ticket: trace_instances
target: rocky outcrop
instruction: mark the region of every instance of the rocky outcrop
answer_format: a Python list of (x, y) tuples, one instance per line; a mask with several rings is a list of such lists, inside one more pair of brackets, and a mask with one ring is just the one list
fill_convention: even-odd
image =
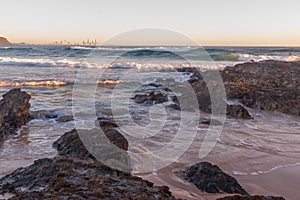
[(255, 195), (253, 196), (245, 196), (236, 195), (232, 196), (228, 196), (223, 198), (219, 198), (216, 200), (286, 200), (282, 197), (280, 197), (266, 196)]
[[(238, 99), (243, 104), (252, 108), (272, 111), (276, 111), (300, 116), (300, 62), (290, 62), (267, 60), (269, 61), (253, 62), (247, 62), (242, 64), (238, 64), (232, 67), (227, 67), (220, 72), (223, 79), (226, 92), (227, 99)], [(211, 105), (210, 96), (205, 83), (201, 75), (197, 69), (193, 68), (181, 68), (177, 70), (184, 73), (193, 73), (189, 81), (191, 84), (197, 96), (199, 103), (199, 108), (205, 112), (211, 112)]]
[(4, 46), (11, 45), (11, 43), (4, 37), (0, 37), (0, 46)]
[(30, 95), (25, 92), (23, 92), (19, 89), (12, 89), (7, 93), (3, 95), (3, 99), (0, 102), (0, 141), (5, 139), (6, 138), (11, 134), (13, 134), (20, 128), (28, 122), (30, 121), (31, 117), (29, 113), (30, 104), (29, 101), (31, 97)]
[(10, 199), (168, 199), (172, 200), (175, 199), (167, 187), (163, 186), (159, 187), (155, 186), (150, 182), (123, 172), (112, 169), (98, 162), (89, 162), (85, 160), (75, 159), (61, 157), (57, 157), (52, 159), (47, 158), (38, 160), (28, 167), (18, 169), (12, 173), (0, 179), (0, 194), (11, 193), (17, 195)]
[(218, 193), (223, 192), (230, 193), (234, 194), (234, 193), (238, 194), (247, 195), (247, 193), (239, 184), (236, 179), (223, 172), (219, 167), (210, 163), (206, 162), (202, 162), (202, 163), (195, 164), (184, 169), (183, 171), (183, 175), (184, 179), (192, 183), (199, 189), (204, 192), (213, 193)]
[(274, 61), (268, 60), (270, 61), (252, 62), (248, 62), (231, 67), (227, 67), (221, 72), (224, 82), (226, 88), (227, 98), (232, 99), (239, 99), (244, 104), (249, 107), (259, 109), (271, 111), (277, 111), (300, 116), (300, 62), (294, 62)]

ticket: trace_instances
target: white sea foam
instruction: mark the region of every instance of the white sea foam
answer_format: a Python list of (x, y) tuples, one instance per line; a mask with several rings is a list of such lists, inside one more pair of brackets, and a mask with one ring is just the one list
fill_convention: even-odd
[(239, 61), (247, 61), (252, 60), (256, 61), (271, 60), (288, 61), (300, 61), (300, 56), (292, 55), (283, 56), (277, 55), (263, 55), (265, 54), (260, 55), (244, 54), (238, 54), (239, 56)]
[(24, 66), (32, 66), (51, 67), (77, 67), (81, 66), (81, 63), (77, 61), (68, 60), (68, 59), (55, 60), (43, 58), (24, 58), (6, 57), (0, 57), (0, 65), (5, 65)]
[(233, 171), (232, 173), (235, 175), (239, 175), (244, 176), (251, 175), (255, 176), (261, 174), (267, 174), (279, 169), (284, 168), (293, 167), (300, 166), (300, 163), (294, 163), (290, 164), (287, 164), (276, 166), (268, 170), (262, 170), (255, 172), (247, 173), (239, 171)]
[(72, 46), (69, 48), (77, 50), (92, 50), (96, 48), (92, 47), (80, 46)]

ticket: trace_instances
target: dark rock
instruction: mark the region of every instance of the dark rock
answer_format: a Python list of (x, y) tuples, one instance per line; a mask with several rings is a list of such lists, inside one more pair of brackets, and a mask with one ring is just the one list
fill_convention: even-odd
[(59, 157), (52, 159), (41, 159), (36, 161), (31, 165), (27, 167), (18, 169), (12, 173), (0, 179), (0, 194), (11, 193), (17, 195), (10, 199), (108, 199), (168, 199), (172, 200), (175, 199), (169, 190), (166, 186), (159, 187), (155, 186), (150, 182), (123, 172), (112, 169), (98, 162), (89, 162), (85, 160), (67, 158)]
[(135, 103), (139, 103), (154, 104), (158, 104), (163, 103), (168, 101), (168, 96), (164, 93), (161, 92), (157, 93), (156, 93), (152, 91), (152, 92), (144, 94), (139, 94), (135, 95), (132, 99), (134, 99)]
[(268, 60), (270, 61), (252, 62), (248, 62), (236, 65), (233, 67), (227, 67), (221, 72), (224, 82), (226, 88), (227, 98), (232, 99), (239, 99), (244, 104), (249, 107), (254, 108), (271, 111), (278, 111), (289, 114), (300, 115), (300, 62), (294, 62), (274, 61)]
[[(56, 141), (53, 143), (53, 147), (57, 149), (59, 155), (63, 156), (72, 157), (81, 157), (95, 159), (95, 157), (88, 152), (88, 151), (82, 142), (80, 138), (76, 129), (72, 129), (74, 130), (67, 132)], [(103, 131), (106, 136), (111, 142), (111, 143), (122, 149), (126, 151), (128, 150), (128, 142), (125, 137), (116, 130), (112, 129), (110, 129)]]
[(181, 110), (180, 104), (179, 106), (177, 103), (171, 103), (173, 104), (169, 104), (168, 107), (176, 110)]
[[(223, 79), (226, 92), (227, 99), (238, 99), (245, 105), (249, 107), (259, 109), (271, 111), (277, 111), (300, 116), (300, 62), (289, 62), (269, 60), (268, 61), (254, 62), (253, 61), (235, 65), (232, 67), (227, 67), (223, 70), (220, 73)], [(210, 113), (211, 111), (211, 107), (210, 96), (203, 78), (198, 70), (194, 68), (181, 68), (177, 71), (185, 73), (192, 73), (191, 79), (189, 81), (194, 89), (199, 102), (199, 107), (202, 111)], [(202, 74), (207, 74), (210, 72), (205, 72)]]
[[(191, 85), (193, 89), (198, 101), (199, 109), (205, 112), (210, 113), (211, 113), (212, 109), (212, 104), (211, 95), (209, 92), (208, 85), (212, 86), (211, 87), (211, 88), (215, 88), (213, 92), (214, 98), (221, 98), (219, 99), (220, 103), (222, 101), (223, 103), (223, 100), (221, 96), (222, 92), (218, 92), (219, 86), (218, 88), (215, 81), (215, 77), (210, 77), (213, 76), (217, 72), (212, 70), (211, 71), (203, 72), (202, 71), (202, 75), (199, 70), (195, 68), (191, 67), (192, 68), (181, 68), (177, 69), (177, 71), (187, 73), (192, 73), (192, 75), (189, 80), (189, 82)], [(203, 77), (204, 75), (208, 81), (206, 83)]]
[(61, 122), (65, 122), (74, 121), (74, 119), (72, 115), (68, 115), (70, 116), (62, 116), (57, 118), (56, 121)]
[(253, 119), (253, 118), (249, 113), (246, 108), (245, 108), (241, 105), (233, 104), (235, 105), (227, 105), (227, 113), (225, 113), (229, 116), (240, 119)]
[(96, 122), (96, 125), (102, 128), (104, 131), (107, 130), (114, 128), (117, 128), (118, 126), (116, 122), (115, 123), (114, 119), (102, 118), (98, 118)]
[(29, 113), (30, 104), (29, 101), (31, 97), (30, 95), (25, 92), (23, 92), (19, 89), (12, 89), (7, 93), (3, 95), (3, 99), (0, 102), (0, 141), (6, 138), (11, 134), (13, 134), (20, 128), (24, 125), (31, 120), (31, 116)]
[(113, 144), (122, 149), (126, 151), (128, 150), (128, 146), (129, 146), (127, 139), (120, 133), (115, 129), (111, 129), (104, 132), (104, 133), (106, 136), (112, 143)]
[(33, 119), (48, 119), (57, 118), (58, 116), (55, 112), (55, 111), (39, 110), (37, 111), (30, 111), (30, 115), (31, 115)]
[(57, 140), (53, 143), (53, 147), (57, 150), (59, 155), (69, 157), (77, 157), (90, 158), (95, 160), (94, 156), (89, 153), (83, 144), (80, 138), (76, 129), (70, 130), (72, 131), (67, 132)]
[(236, 179), (228, 175), (221, 170), (218, 166), (210, 164), (211, 163), (206, 162), (202, 162), (202, 163), (195, 164), (191, 166), (184, 169), (183, 175), (185, 179), (186, 180), (194, 184), (199, 189), (204, 192), (213, 193), (218, 193), (222, 192), (231, 193), (236, 193), (244, 195), (247, 195), (247, 193), (239, 184)]
[(282, 197), (278, 197), (268, 196), (263, 196), (257, 195), (251, 196), (243, 195), (245, 196), (235, 195), (233, 196), (228, 196), (223, 198), (219, 198), (216, 200), (286, 200)]
[(223, 123), (219, 121), (214, 119), (210, 119), (204, 118), (205, 119), (200, 119), (200, 123), (202, 124), (209, 125), (218, 125), (216, 126), (220, 125), (223, 125)]

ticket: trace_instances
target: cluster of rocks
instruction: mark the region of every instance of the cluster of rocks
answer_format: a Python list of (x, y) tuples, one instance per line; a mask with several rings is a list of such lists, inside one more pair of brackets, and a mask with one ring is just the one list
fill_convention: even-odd
[(30, 105), (29, 101), (31, 97), (30, 95), (25, 92), (23, 92), (19, 89), (13, 89), (3, 95), (3, 99), (0, 102), (0, 141), (6, 139), (9, 135), (17, 133), (15, 132), (24, 125), (31, 120), (31, 116), (29, 112)]
[[(248, 107), (258, 109), (272, 111), (276, 111), (300, 116), (300, 66), (300, 62), (290, 62), (267, 60), (268, 61), (254, 62), (250, 61), (242, 64), (238, 64), (232, 67), (227, 67), (223, 70), (219, 71), (223, 79), (226, 92), (227, 99), (238, 99), (243, 104)], [(194, 89), (199, 102), (199, 108), (205, 112), (211, 112), (211, 101), (207, 86), (202, 76), (198, 70), (194, 68), (181, 68), (177, 70), (184, 73), (192, 73), (191, 79), (189, 81)], [(252, 118), (248, 111), (241, 105), (227, 105), (227, 115), (237, 118), (248, 119)], [(208, 72), (203, 72), (204, 74)]]
[[(24, 168), (19, 168), (12, 173), (0, 179), (0, 194), (13, 193), (15, 196), (10, 199), (170, 199), (168, 200), (176, 199), (170, 192), (168, 187), (164, 186), (154, 186), (153, 183), (131, 175), (129, 172), (123, 172), (107, 166), (96, 160), (94, 156), (88, 152), (80, 139), (76, 129), (66, 133), (52, 145), (58, 150), (58, 156), (51, 158), (39, 159), (29, 166)], [(111, 142), (113, 144), (124, 151), (128, 151), (128, 141), (115, 129), (110, 128), (115, 126), (113, 122), (103, 121), (99, 120), (99, 125), (103, 127), (104, 133)]]
[[(210, 93), (207, 85), (208, 84), (212, 84), (208, 82), (214, 82), (214, 79), (210, 80), (209, 79), (207, 84), (202, 76), (206, 76), (209, 77), (210, 75), (216, 73), (214, 72), (212, 73), (208, 71), (200, 73), (196, 68), (190, 67), (192, 68), (179, 68), (178, 71), (184, 73), (192, 73), (191, 77), (189, 81), (196, 95), (198, 101), (199, 107), (199, 109), (205, 112), (210, 113), (212, 112), (212, 103)], [(253, 119), (253, 117), (251, 116), (246, 108), (239, 104), (230, 104), (226, 103), (226, 115), (230, 117), (241, 119)], [(220, 102), (224, 100), (220, 95), (219, 100)], [(215, 86), (216, 90), (217, 90), (218, 86)]]

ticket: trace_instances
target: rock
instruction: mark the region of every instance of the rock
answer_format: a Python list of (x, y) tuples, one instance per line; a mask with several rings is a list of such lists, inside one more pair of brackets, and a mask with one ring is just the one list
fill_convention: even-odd
[(234, 193), (245, 195), (247, 195), (247, 193), (239, 184), (236, 179), (230, 176), (225, 173), (217, 166), (207, 162), (203, 162), (201, 163), (195, 164), (184, 169), (183, 173), (184, 179), (192, 183), (199, 189), (203, 192), (214, 193), (219, 193), (223, 192), (235, 194)]
[(48, 158), (38, 160), (28, 167), (18, 169), (12, 173), (0, 179), (0, 194), (11, 193), (17, 195), (10, 199), (108, 199), (164, 199), (175, 200), (167, 186), (155, 186), (150, 182), (123, 172), (112, 169), (98, 162), (89, 162), (85, 160), (75, 159), (61, 157), (57, 157), (52, 159)]
[(29, 101), (31, 97), (30, 95), (25, 92), (23, 92), (19, 89), (12, 89), (7, 93), (3, 95), (3, 99), (0, 102), (0, 141), (5, 139), (6, 138), (11, 134), (13, 134), (20, 128), (24, 125), (31, 120), (31, 116), (29, 113), (30, 104)]
[[(95, 160), (95, 157), (89, 153), (85, 146), (83, 144), (80, 138), (76, 129), (70, 130), (72, 131), (67, 132), (57, 140), (53, 143), (53, 147), (57, 150), (59, 155), (63, 156), (72, 157), (79, 157), (90, 158)], [(126, 151), (128, 150), (128, 142), (125, 137), (116, 130), (112, 129), (109, 129), (104, 131), (104, 133), (109, 140), (115, 145), (120, 148)]]
[(286, 200), (282, 197), (280, 197), (266, 196), (255, 195), (253, 196), (245, 196), (247, 195), (242, 196), (238, 195), (233, 195), (235, 196), (228, 196), (223, 198), (219, 198), (216, 200)]
[(104, 132), (104, 133), (106, 136), (112, 143), (113, 144), (122, 149), (126, 151), (128, 151), (128, 147), (129, 145), (127, 139), (120, 133), (115, 129), (111, 129)]
[(96, 125), (102, 128), (103, 131), (108, 130), (113, 128), (117, 128), (118, 126), (116, 122), (115, 123), (114, 119), (102, 118), (98, 118), (96, 122)]
[(67, 132), (57, 140), (53, 143), (53, 147), (57, 150), (59, 155), (69, 157), (77, 157), (90, 158), (96, 160), (93, 155), (90, 154), (85, 147), (82, 142), (80, 138), (76, 129), (70, 130), (72, 131)]
[(66, 116), (62, 116), (57, 118), (56, 121), (61, 122), (65, 122), (74, 121), (74, 119), (72, 115), (68, 115)]
[(218, 126), (221, 125), (225, 125), (223, 123), (217, 120), (213, 119), (202, 118), (204, 119), (200, 119), (200, 123), (202, 124), (209, 125), (214, 125)]
[(168, 102), (168, 96), (164, 93), (161, 92), (157, 93), (156, 93), (152, 91), (152, 92), (144, 94), (139, 94), (135, 95), (132, 99), (134, 99), (135, 103), (139, 103), (152, 104), (158, 104), (166, 102)]
[(246, 108), (245, 108), (241, 105), (236, 104), (232, 105), (228, 105), (227, 103), (227, 113), (225, 113), (229, 116), (240, 119), (253, 119), (253, 118), (249, 113)]
[(30, 111), (30, 115), (31, 115), (33, 119), (48, 119), (57, 118), (58, 116), (55, 112), (55, 111), (39, 110), (37, 111)]
[(181, 110), (181, 108), (179, 104), (175, 103), (172, 103), (166, 106), (175, 110)]
[[(211, 113), (212, 105), (211, 97), (209, 92), (208, 85), (212, 86), (210, 87), (217, 89), (213, 92), (216, 94), (213, 98), (220, 98), (219, 102), (220, 101), (224, 102), (220, 94), (223, 94), (220, 92), (218, 93), (218, 87), (214, 84), (218, 84), (214, 81), (214, 77), (210, 79), (209, 77), (216, 73), (215, 71), (210, 71), (202, 72), (202, 74), (200, 74), (199, 70), (193, 67), (190, 68), (181, 68), (177, 69), (177, 71), (185, 73), (191, 73), (192, 75), (189, 80), (189, 82), (191, 85), (197, 98), (199, 106), (199, 109), (207, 113)], [(203, 75), (208, 79), (206, 83), (202, 76)]]
[(277, 111), (300, 116), (300, 62), (292, 62), (276, 61), (268, 60), (270, 61), (252, 62), (247, 62), (242, 64), (238, 64), (233, 67), (227, 67), (221, 72), (224, 82), (226, 88), (227, 98), (232, 99), (239, 99), (244, 104), (249, 107), (259, 109), (271, 111)]
[(0, 37), (0, 46), (4, 46), (11, 45), (11, 43), (6, 39), (8, 38), (2, 37)]

